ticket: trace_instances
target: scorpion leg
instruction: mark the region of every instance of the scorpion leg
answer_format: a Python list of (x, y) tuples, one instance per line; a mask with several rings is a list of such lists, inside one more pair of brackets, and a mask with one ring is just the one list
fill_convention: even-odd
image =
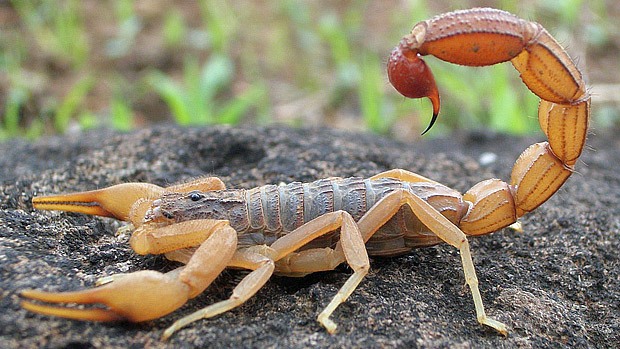
[[(360, 233), (352, 217), (344, 211), (336, 211), (317, 218), (307, 223), (277, 240), (270, 246), (256, 246), (237, 251), (227, 266), (253, 270), (235, 288), (230, 298), (206, 307), (178, 320), (174, 324), (164, 331), (163, 339), (169, 338), (174, 332), (187, 325), (198, 320), (215, 316), (241, 305), (257, 292), (267, 281), (273, 273), (275, 266), (274, 262), (280, 261), (279, 266), (295, 251), (314, 239), (341, 227), (342, 247), (332, 254), (333, 261), (326, 264), (332, 268), (346, 260), (355, 272), (346, 284), (353, 284), (350, 288), (352, 292), (367, 272), (370, 265)], [(332, 334), (337, 326), (328, 319), (328, 315), (319, 316), (319, 320)], [(349, 296), (345, 295), (341, 302)], [(316, 265), (312, 271), (317, 271)]]
[(412, 182), (410, 183), (419, 182), (428, 182), (437, 183), (437, 182), (416, 173), (402, 169), (392, 169), (387, 171), (375, 175), (369, 178), (372, 180), (383, 178), (392, 178), (400, 180), (406, 182)]
[(162, 333), (162, 340), (167, 340), (173, 334), (180, 329), (196, 321), (212, 317), (230, 310), (244, 303), (263, 287), (272, 275), (275, 268), (274, 260), (265, 254), (269, 254), (269, 249), (267, 246), (266, 251), (257, 252), (252, 249), (246, 249), (237, 251), (227, 266), (252, 270), (252, 272), (245, 276), (238, 285), (234, 288), (231, 296), (226, 300), (215, 303), (182, 318), (176, 321)]
[[(440, 238), (451, 245), (459, 249), (461, 256), (466, 281), (471, 290), (475, 306), (478, 322), (493, 328), (505, 336), (507, 333), (506, 325), (487, 316), (485, 312), (471, 255), (468, 240), (463, 232), (428, 203), (420, 198), (406, 191), (399, 190), (387, 195), (374, 206), (357, 222), (357, 226), (364, 242), (368, 241), (376, 231), (398, 212), (403, 205), (408, 205), (419, 220)], [(334, 250), (328, 248), (306, 250), (288, 255), (280, 262), (285, 262), (285, 268), (278, 263), (278, 270), (293, 274), (302, 274), (325, 270), (330, 270), (343, 261), (341, 251), (353, 251), (358, 258), (368, 257), (364, 246), (359, 245), (359, 240), (355, 239), (356, 249), (346, 246), (350, 241), (351, 237), (357, 237), (356, 233), (349, 236), (342, 235), (341, 240)], [(355, 272), (346, 282), (319, 316), (319, 320), (327, 329), (330, 333), (334, 333), (336, 326), (329, 318), (338, 305), (344, 302), (355, 289), (368, 270), (360, 268), (359, 274), (354, 267)], [(288, 235), (280, 239), (282, 243)], [(346, 231), (343, 227), (341, 234)]]
[(196, 190), (203, 191), (225, 190), (225, 185), (222, 180), (217, 177), (203, 177), (184, 183), (177, 184), (167, 187), (166, 188), (166, 192), (176, 192), (187, 193)]
[(472, 292), (478, 322), (493, 328), (502, 334), (507, 336), (507, 330), (504, 324), (486, 316), (480, 292), (478, 286), (478, 282), (466, 235), (455, 225), (424, 200), (404, 190), (397, 190), (387, 195), (372, 207), (357, 223), (365, 241), (369, 239), (376, 230), (384, 224), (404, 205), (408, 205), (419, 220), (442, 240), (459, 249), (466, 281)]
[[(277, 240), (270, 247), (279, 253), (275, 261), (285, 259), (284, 264), (288, 265), (289, 272), (296, 273), (314, 272), (320, 270), (331, 270), (336, 266), (346, 260), (354, 272), (340, 289), (327, 306), (319, 315), (317, 319), (330, 333), (335, 333), (337, 325), (329, 318), (335, 309), (349, 297), (368, 272), (370, 263), (362, 235), (356, 223), (349, 213), (342, 211), (336, 211), (319, 217), (309, 222)], [(330, 248), (303, 251), (294, 255), (294, 251), (321, 235), (335, 230), (340, 227), (340, 240), (333, 252)], [(306, 260), (310, 264), (295, 262), (297, 258)], [(303, 269), (310, 265), (308, 270)]]
[[(156, 253), (172, 248), (183, 248), (193, 245), (199, 245), (186, 266), (177, 269), (165, 274), (154, 271), (141, 271), (109, 278), (104, 286), (87, 290), (74, 292), (47, 292), (28, 290), (22, 292), (22, 296), (28, 300), (22, 301), (22, 307), (33, 312), (79, 320), (104, 321), (126, 320), (134, 322), (139, 322), (159, 318), (175, 310), (206, 289), (228, 264), (233, 257), (237, 246), (237, 232), (228, 225), (227, 221), (205, 220), (195, 220), (175, 224), (168, 227), (174, 227), (180, 236), (190, 238), (176, 240), (185, 241), (185, 245), (179, 247), (177, 242), (170, 246), (164, 248), (166, 238), (161, 244), (154, 244), (149, 253)], [(36, 304), (32, 300), (53, 303), (102, 304), (107, 308), (87, 309), (67, 308)], [(196, 236), (201, 236), (202, 242), (196, 242)], [(169, 237), (173, 232), (167, 232), (164, 236)], [(158, 229), (154, 229), (156, 236)]]

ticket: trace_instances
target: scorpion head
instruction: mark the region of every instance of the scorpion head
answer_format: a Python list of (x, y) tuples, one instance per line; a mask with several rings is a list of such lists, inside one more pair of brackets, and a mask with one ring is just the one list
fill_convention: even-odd
[(167, 193), (152, 202), (151, 206), (144, 215), (144, 222), (172, 223), (198, 219), (227, 219), (226, 215), (231, 205), (226, 204), (231, 202), (230, 198), (231, 193), (224, 191), (199, 191), (195, 190), (187, 193)]
[(162, 208), (161, 206), (162, 202), (162, 198), (154, 200), (151, 204), (151, 207), (145, 212), (144, 217), (144, 223), (153, 222), (170, 222), (174, 221), (175, 215), (168, 210)]
[(180, 205), (178, 202), (183, 200), (183, 197), (187, 194), (179, 193), (170, 193), (162, 195), (160, 198), (152, 201), (149, 209), (144, 213), (144, 222), (169, 223), (177, 222), (182, 215), (178, 215)]

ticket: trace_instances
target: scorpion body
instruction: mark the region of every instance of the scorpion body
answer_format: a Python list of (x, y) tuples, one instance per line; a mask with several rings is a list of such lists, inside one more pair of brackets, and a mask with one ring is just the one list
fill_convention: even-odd
[[(270, 245), (284, 235), (293, 231), (306, 223), (327, 213), (343, 210), (349, 213), (356, 222), (382, 198), (396, 190), (405, 190), (423, 199), (456, 225), (467, 211), (469, 204), (463, 201), (460, 193), (443, 185), (433, 182), (409, 182), (388, 178), (371, 179), (367, 178), (354, 177), (344, 179), (338, 178), (318, 180), (310, 183), (295, 182), (281, 185), (267, 185), (251, 189), (231, 189), (216, 191), (165, 194), (153, 203), (153, 208), (146, 215), (147, 219), (155, 221), (164, 217), (175, 222), (205, 219), (228, 220), (232, 228), (239, 233), (238, 240), (238, 247), (248, 247), (256, 245)], [(365, 243), (369, 254), (375, 256), (392, 256), (406, 253), (416, 248), (434, 245), (443, 242), (426, 227), (404, 206)], [(334, 247), (340, 238), (336, 231), (318, 238), (303, 247), (305, 249), (327, 247)]]
[[(124, 183), (99, 190), (32, 198), (33, 206), (38, 209), (61, 210), (111, 217), (130, 222), (133, 229), (130, 244), (137, 254), (162, 254), (185, 265), (167, 273), (144, 271), (110, 276), (99, 280), (96, 288), (73, 292), (22, 291), (23, 307), (33, 312), (82, 320), (106, 321), (125, 320), (137, 322), (159, 318), (175, 310), (204, 291), (226, 267), (251, 270), (234, 289), (229, 299), (210, 305), (178, 320), (162, 334), (164, 339), (194, 321), (215, 316), (241, 305), (258, 291), (274, 273), (296, 276), (334, 268), (345, 261), (354, 272), (319, 315), (317, 320), (332, 334), (337, 326), (329, 317), (352, 293), (367, 274), (370, 267), (369, 255), (398, 255), (415, 248), (445, 242), (459, 250), (466, 282), (472, 293), (477, 321), (505, 335), (509, 332), (505, 324), (486, 315), (469, 246), (468, 236), (488, 234), (508, 226), (549, 199), (571, 175), (585, 144), (590, 112), (590, 98), (579, 70), (565, 51), (540, 24), (524, 20), (504, 11), (485, 8), (447, 13), (416, 24), (392, 51), (387, 68), (390, 83), (404, 96), (412, 98), (428, 97), (433, 106), (432, 126), (440, 110), (439, 92), (431, 71), (421, 57), (430, 54), (449, 62), (470, 66), (490, 65), (510, 61), (527, 87), (540, 98), (538, 119), (548, 141), (531, 145), (516, 160), (508, 183), (498, 179), (485, 180), (473, 186), (463, 195), (424, 177), (404, 170), (390, 170), (370, 178), (326, 179), (304, 184), (268, 185), (252, 189), (226, 190), (224, 183), (214, 176), (164, 188), (147, 183)], [(39, 302), (56, 303), (102, 304), (106, 307), (86, 309), (53, 306)]]

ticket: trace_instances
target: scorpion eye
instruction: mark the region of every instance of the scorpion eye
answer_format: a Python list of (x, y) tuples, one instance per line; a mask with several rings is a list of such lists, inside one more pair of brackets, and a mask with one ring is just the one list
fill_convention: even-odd
[(188, 194), (189, 199), (193, 201), (198, 201), (200, 200), (205, 196), (199, 192), (195, 191)]

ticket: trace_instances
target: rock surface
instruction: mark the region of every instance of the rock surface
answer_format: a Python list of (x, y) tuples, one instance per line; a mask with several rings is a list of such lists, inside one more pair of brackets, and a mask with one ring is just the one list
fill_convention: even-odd
[[(30, 144), (18, 141), (0, 144), (1, 209), (0, 214), (0, 343), (7, 348), (38, 347), (187, 347), (444, 347), (612, 347), (620, 343), (620, 158), (618, 137), (594, 136), (578, 165), (577, 171), (553, 198), (523, 219), (524, 234), (508, 230), (470, 240), (487, 313), (511, 327), (507, 339), (477, 324), (470, 293), (465, 286), (458, 252), (446, 245), (417, 250), (406, 256), (371, 260), (371, 272), (347, 302), (339, 307), (332, 318), (339, 324), (337, 335), (329, 335), (314, 319), (350, 274), (348, 267), (300, 278), (274, 277), (256, 296), (239, 308), (212, 319), (201, 321), (177, 333), (168, 344), (159, 341), (160, 333), (178, 317), (227, 297), (242, 273), (233, 271), (224, 272), (209, 290), (169, 316), (142, 324), (105, 324), (73, 321), (31, 314), (19, 308), (19, 289), (72, 290), (91, 287), (98, 277), (141, 269), (170, 270), (176, 265), (159, 256), (138, 257), (128, 248), (126, 235), (113, 235), (120, 224), (114, 220), (74, 214), (33, 211), (30, 202), (32, 196), (98, 188), (122, 182), (144, 181), (165, 185), (209, 174), (220, 176), (229, 187), (249, 187), (271, 183), (312, 180), (332, 176), (367, 176), (392, 168), (403, 168), (417, 172), (463, 192), (480, 180), (493, 177), (508, 178), (515, 158), (534, 139), (519, 139), (496, 135), (478, 134), (406, 144), (373, 136), (313, 129), (212, 127), (203, 129), (151, 128), (128, 134), (105, 132), (43, 140)], [(498, 155), (496, 160), (482, 166), (478, 160), (483, 153)]]

